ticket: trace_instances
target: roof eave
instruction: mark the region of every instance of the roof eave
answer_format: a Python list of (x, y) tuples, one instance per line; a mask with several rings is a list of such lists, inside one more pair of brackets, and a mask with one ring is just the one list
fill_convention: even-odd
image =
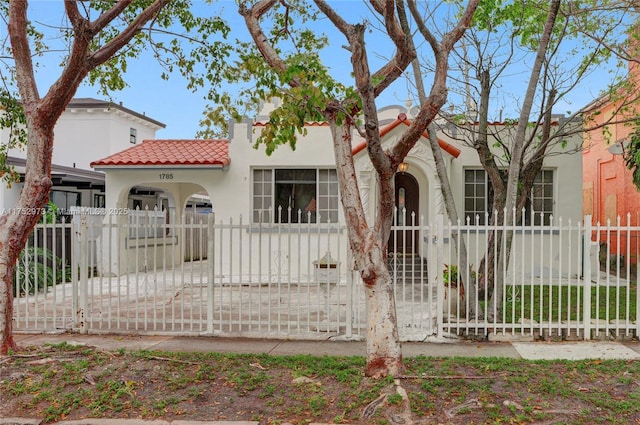
[(229, 169), (230, 164), (185, 164), (181, 165), (171, 164), (123, 164), (111, 165), (103, 164), (91, 165), (97, 171), (105, 171), (117, 169), (136, 169), (140, 170), (153, 169), (162, 169), (166, 170), (181, 169), (181, 170), (188, 169), (196, 170), (200, 169), (207, 170), (221, 170), (225, 171)]

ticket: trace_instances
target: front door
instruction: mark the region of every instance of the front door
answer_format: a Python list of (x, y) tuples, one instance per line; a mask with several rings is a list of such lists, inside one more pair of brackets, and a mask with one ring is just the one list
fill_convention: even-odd
[(394, 218), (394, 227), (391, 233), (388, 246), (388, 251), (397, 253), (410, 254), (418, 253), (418, 239), (419, 231), (405, 226), (415, 226), (419, 225), (419, 186), (417, 180), (410, 174), (401, 172), (396, 174), (395, 179), (395, 196), (396, 214)]

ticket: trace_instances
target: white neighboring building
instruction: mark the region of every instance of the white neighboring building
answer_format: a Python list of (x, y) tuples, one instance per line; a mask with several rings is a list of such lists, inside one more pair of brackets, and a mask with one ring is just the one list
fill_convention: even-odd
[[(61, 210), (66, 211), (75, 206), (98, 207), (105, 207), (104, 173), (95, 171), (90, 166), (91, 161), (125, 149), (145, 139), (154, 138), (158, 130), (165, 127), (163, 123), (131, 110), (120, 104), (89, 98), (78, 98), (72, 100), (57, 122), (54, 131), (55, 142), (52, 158), (52, 175), (53, 185), (50, 198)], [(3, 183), (0, 188), (0, 208), (12, 208), (16, 203), (23, 184), (19, 183), (8, 188)], [(24, 175), (25, 168), (26, 148), (9, 149), (7, 162), (15, 166), (17, 172)], [(0, 143), (6, 144), (8, 140), (8, 131), (4, 128), (0, 133)]]

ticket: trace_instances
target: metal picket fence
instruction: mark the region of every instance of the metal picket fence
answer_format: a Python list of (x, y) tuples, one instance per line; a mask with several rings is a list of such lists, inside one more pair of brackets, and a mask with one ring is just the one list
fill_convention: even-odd
[[(438, 288), (446, 293), (439, 298), (447, 310), (456, 314), (444, 314), (437, 333), (463, 334), (493, 337), (504, 335), (536, 339), (556, 340), (630, 338), (637, 337), (640, 324), (637, 320), (639, 306), (637, 256), (640, 251), (638, 240), (640, 228), (630, 224), (632, 216), (628, 215), (624, 224), (619, 217), (616, 223), (592, 224), (588, 215), (583, 222), (553, 220), (547, 225), (524, 224), (509, 226), (465, 223), (437, 225), (436, 252), (444, 257), (435, 263), (459, 264), (460, 257), (453, 244), (440, 242), (449, 238), (464, 240), (467, 248), (469, 270), (464, 273), (464, 279), (457, 278), (456, 293), (461, 279), (469, 283), (464, 289), (475, 290), (476, 297), (467, 296), (446, 298), (451, 292), (451, 287)], [(487, 251), (489, 236), (505, 235), (510, 232), (513, 237), (509, 256), (505, 258), (506, 244), (504, 237), (501, 245), (492, 247), (496, 253), (492, 264), (481, 261)], [(498, 274), (504, 276), (503, 290), (493, 304), (490, 297), (496, 292), (488, 276), (498, 279)], [(479, 318), (472, 315), (473, 311), (482, 312)], [(443, 273), (443, 281), (448, 281)]]
[[(70, 221), (38, 225), (17, 263), (14, 290), (14, 330), (42, 332), (71, 331), (87, 333), (136, 333), (318, 339), (337, 337), (352, 339), (366, 337), (366, 311), (362, 282), (353, 267), (344, 225), (336, 223), (303, 223), (257, 224), (243, 219), (216, 221), (214, 214), (196, 214), (176, 221), (163, 211), (131, 211), (126, 215), (108, 214), (103, 210), (86, 210), (77, 212)], [(433, 224), (412, 216), (393, 228), (393, 242), (388, 264), (395, 289), (399, 334), (403, 341), (416, 341), (453, 336), (489, 338), (507, 337), (563, 339), (631, 338), (638, 335), (637, 255), (639, 227), (630, 225), (630, 217), (607, 225), (592, 224), (589, 216), (582, 222), (554, 220), (544, 225), (522, 224), (507, 227), (491, 224), (445, 222), (441, 215)], [(490, 239), (510, 233), (512, 237), (510, 255), (505, 257), (506, 245), (488, 248)], [(466, 249), (468, 270), (458, 270), (462, 242)], [(495, 291), (492, 282), (502, 275), (503, 291)], [(411, 249), (399, 250), (398, 242), (412, 240)], [(494, 249), (493, 263), (486, 261), (487, 249)]]

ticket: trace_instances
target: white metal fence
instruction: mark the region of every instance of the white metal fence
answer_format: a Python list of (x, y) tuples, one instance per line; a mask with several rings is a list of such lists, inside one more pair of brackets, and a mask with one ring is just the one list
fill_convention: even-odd
[[(213, 214), (195, 216), (173, 223), (157, 211), (134, 212), (127, 216), (107, 215), (102, 210), (75, 214), (71, 222), (38, 225), (17, 264), (14, 297), (14, 329), (24, 331), (122, 332), (249, 336), (310, 339), (333, 337), (357, 338), (366, 336), (364, 294), (359, 276), (353, 267), (343, 224), (254, 224), (241, 219), (216, 222)], [(568, 339), (617, 338), (635, 337), (638, 332), (637, 252), (639, 228), (620, 221), (610, 225), (592, 225), (588, 216), (584, 222), (553, 220), (550, 225), (518, 225), (509, 227), (486, 224), (449, 224), (439, 217), (436, 223), (414, 222), (410, 225), (394, 227), (394, 242), (415, 238), (418, 242), (410, 255), (394, 245), (388, 261), (394, 283), (400, 335), (402, 340), (422, 340), (455, 334), (482, 338), (512, 335), (528, 338)], [(508, 262), (499, 260), (506, 246), (494, 246), (494, 266), (484, 260), (490, 238), (512, 231), (513, 239)], [(493, 268), (504, 276), (504, 291), (494, 306), (488, 301), (492, 292)], [(458, 273), (459, 251), (456, 247), (465, 241), (469, 270)], [(207, 253), (190, 259), (192, 252)], [(472, 310), (484, 313), (472, 317)], [(469, 295), (475, 285), (476, 296)]]

